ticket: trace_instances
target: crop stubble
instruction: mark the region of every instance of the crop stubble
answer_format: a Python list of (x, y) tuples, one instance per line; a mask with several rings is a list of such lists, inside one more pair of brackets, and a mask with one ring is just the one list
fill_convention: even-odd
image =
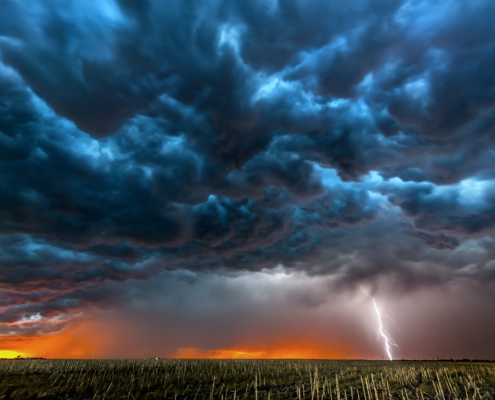
[(493, 399), (495, 394), (495, 363), (485, 362), (375, 361), (352, 360), (234, 360), (134, 359), (130, 360), (0, 360), (0, 400), (19, 399), (137, 399), (204, 400), (364, 400), (486, 400)]

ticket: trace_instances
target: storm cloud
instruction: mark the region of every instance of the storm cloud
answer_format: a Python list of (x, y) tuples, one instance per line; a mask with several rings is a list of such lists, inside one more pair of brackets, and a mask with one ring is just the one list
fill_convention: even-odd
[(488, 2), (374, 1), (209, 1), (205, 2), (104, 0), (96, 2), (5, 1), (0, 18), (0, 308), (0, 336), (42, 336), (64, 330), (82, 315), (98, 310), (130, 307), (139, 288), (178, 270), (194, 280), (246, 276), (280, 268), (295, 276), (321, 277), (329, 293), (350, 293), (363, 284), (375, 287), (382, 281), (393, 282), (392, 294), (409, 293), (461, 281), (491, 285), (495, 278), (492, 260), (495, 256), (495, 68), (495, 4)]

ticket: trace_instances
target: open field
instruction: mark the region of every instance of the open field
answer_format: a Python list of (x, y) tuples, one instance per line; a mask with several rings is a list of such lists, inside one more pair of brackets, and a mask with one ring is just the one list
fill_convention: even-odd
[(305, 360), (152, 360), (0, 360), (0, 399), (125, 399), (222, 400), (273, 400), (277, 399), (308, 400), (384, 400), (471, 399), (476, 400), (493, 399), (495, 395), (495, 363), (486, 362), (365, 361)]

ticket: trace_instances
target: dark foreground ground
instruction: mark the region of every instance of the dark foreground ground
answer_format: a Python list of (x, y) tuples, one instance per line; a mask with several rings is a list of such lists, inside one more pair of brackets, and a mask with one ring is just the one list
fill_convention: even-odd
[(308, 360), (161, 360), (0, 360), (0, 399), (115, 399), (234, 400), (273, 400), (277, 399), (310, 400), (414, 400), (441, 399), (476, 400), (495, 399), (495, 362), (358, 361)]

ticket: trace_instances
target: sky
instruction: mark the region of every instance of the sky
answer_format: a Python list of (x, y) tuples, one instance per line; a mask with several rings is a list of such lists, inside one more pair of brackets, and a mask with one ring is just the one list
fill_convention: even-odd
[(394, 359), (443, 358), (495, 359), (495, 24), (495, 3), (490, 1), (302, 0), (168, 0), (30, 1), (4, 0), (0, 22), (0, 357), (16, 355), (62, 358), (210, 357), (215, 358), (339, 358), (379, 359), (386, 357), (372, 301), (361, 289), (373, 296), (384, 314), (383, 323), (399, 347), (391, 348)]

